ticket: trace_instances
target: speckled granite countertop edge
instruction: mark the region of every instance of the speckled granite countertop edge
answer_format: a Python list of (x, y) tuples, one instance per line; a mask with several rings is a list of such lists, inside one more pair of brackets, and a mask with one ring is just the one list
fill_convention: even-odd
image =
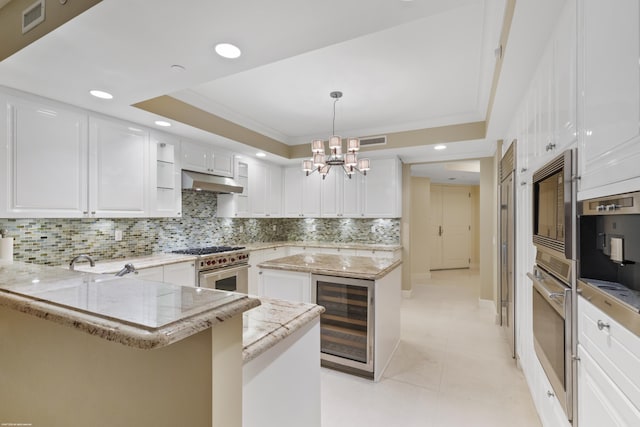
[[(300, 314), (298, 310), (292, 309), (290, 310), (295, 317), (284, 319), (280, 318), (280, 321), (264, 321), (260, 322), (262, 327), (268, 329), (268, 333), (256, 340), (248, 343), (243, 343), (243, 363), (245, 364), (256, 358), (280, 342), (317, 318), (325, 311), (324, 307), (313, 304), (308, 304), (298, 303), (302, 306), (305, 306), (306, 310)], [(278, 304), (279, 300), (261, 299), (263, 305), (245, 313), (245, 316), (251, 316), (253, 311), (268, 311), (272, 304)]]
[(234, 317), (260, 305), (260, 299), (249, 297), (236, 300), (211, 310), (167, 325), (156, 329), (148, 329), (139, 327), (59, 306), (46, 301), (25, 297), (11, 293), (0, 291), (0, 306), (5, 307), (87, 333), (109, 341), (116, 342), (131, 347), (142, 349), (152, 349), (165, 347)]

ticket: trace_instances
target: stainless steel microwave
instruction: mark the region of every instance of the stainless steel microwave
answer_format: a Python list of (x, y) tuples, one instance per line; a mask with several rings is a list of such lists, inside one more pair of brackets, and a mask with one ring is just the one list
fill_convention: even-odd
[(567, 150), (535, 172), (533, 176), (533, 243), (539, 249), (567, 259), (572, 259), (572, 227), (573, 223), (572, 202), (572, 193), (573, 163), (574, 155), (572, 150)]

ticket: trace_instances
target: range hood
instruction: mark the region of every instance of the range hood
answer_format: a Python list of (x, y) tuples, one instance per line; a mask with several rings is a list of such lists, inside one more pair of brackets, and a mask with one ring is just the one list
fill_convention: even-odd
[(212, 175), (196, 172), (186, 170), (182, 170), (182, 188), (188, 190), (205, 191), (224, 194), (233, 193), (242, 193), (243, 188), (230, 178)]

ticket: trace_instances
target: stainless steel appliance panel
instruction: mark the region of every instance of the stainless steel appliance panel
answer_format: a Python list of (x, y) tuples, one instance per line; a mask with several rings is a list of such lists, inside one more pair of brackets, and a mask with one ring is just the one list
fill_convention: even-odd
[(244, 264), (239, 266), (215, 270), (203, 271), (199, 273), (199, 277), (198, 286), (205, 288), (223, 290), (244, 293), (248, 293), (248, 265)]
[(515, 332), (515, 248), (516, 213), (514, 175), (515, 167), (516, 140), (514, 140), (501, 160), (500, 169), (501, 182), (500, 187), (500, 294), (500, 324), (505, 328), (510, 347), (512, 357), (516, 359)]
[(573, 391), (572, 346), (572, 289), (536, 267), (533, 274), (527, 274), (533, 284), (533, 325), (534, 347), (539, 360), (569, 421), (573, 416)]
[(323, 366), (342, 370), (369, 378), (373, 378), (374, 362), (373, 352), (374, 340), (374, 326), (375, 312), (373, 302), (373, 291), (374, 281), (321, 275), (312, 275), (312, 281), (315, 285), (316, 291), (316, 303), (324, 307), (326, 311), (321, 316), (320, 326), (321, 332), (321, 362)]

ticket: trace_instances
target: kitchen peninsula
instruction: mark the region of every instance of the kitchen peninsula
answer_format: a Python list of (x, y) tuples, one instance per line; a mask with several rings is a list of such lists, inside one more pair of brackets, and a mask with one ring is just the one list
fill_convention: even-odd
[(259, 296), (319, 304), (327, 309), (321, 316), (321, 356), (323, 366), (338, 369), (375, 380), (380, 379), (400, 340), (401, 260), (388, 258), (310, 253), (277, 258), (260, 264)]
[(75, 272), (57, 268), (17, 262), (0, 266), (0, 380), (1, 422), (51, 426), (182, 425), (240, 426), (242, 417), (242, 313), (260, 304), (259, 300), (243, 295), (134, 279)]

